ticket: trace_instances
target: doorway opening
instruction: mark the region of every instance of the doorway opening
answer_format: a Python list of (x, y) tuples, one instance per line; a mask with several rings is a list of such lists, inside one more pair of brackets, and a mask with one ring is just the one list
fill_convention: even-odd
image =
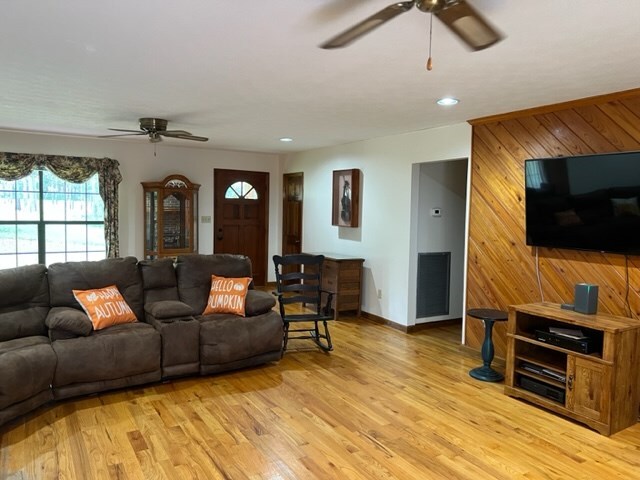
[(468, 159), (454, 159), (452, 160), (414, 164), (412, 172), (412, 201), (411, 244), (408, 309), (410, 325), (420, 325), (433, 322), (463, 319), (466, 255)]

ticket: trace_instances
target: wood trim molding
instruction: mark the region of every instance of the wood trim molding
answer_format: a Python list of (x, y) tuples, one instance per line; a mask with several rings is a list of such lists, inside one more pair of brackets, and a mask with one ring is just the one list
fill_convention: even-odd
[(468, 120), (468, 123), (474, 126), (505, 121), (520, 117), (537, 115), (555, 112), (559, 110), (569, 109), (599, 103), (604, 103), (617, 100), (628, 97), (640, 95), (640, 88), (600, 95), (553, 104), (499, 114)]
[(431, 329), (445, 326), (458, 325), (462, 325), (462, 318), (457, 318), (455, 319), (450, 319), (427, 322), (417, 324), (407, 327), (407, 333), (413, 333), (417, 332)]
[(391, 321), (385, 318), (365, 311), (361, 311), (361, 317), (372, 322), (380, 324), (389, 326), (393, 328), (407, 333), (407, 327), (403, 325)]
[(406, 333), (413, 333), (424, 330), (451, 325), (459, 324), (463, 321), (461, 318), (422, 323), (410, 326), (406, 326), (392, 321), (380, 316), (363, 311), (361, 311), (361, 317), (376, 323), (388, 326)]

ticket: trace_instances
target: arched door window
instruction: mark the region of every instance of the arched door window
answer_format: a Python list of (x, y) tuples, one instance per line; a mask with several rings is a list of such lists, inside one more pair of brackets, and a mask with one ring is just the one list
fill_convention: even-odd
[(257, 192), (254, 187), (250, 183), (244, 182), (235, 182), (228, 187), (225, 193), (225, 199), (239, 199), (254, 200), (258, 200), (258, 196)]

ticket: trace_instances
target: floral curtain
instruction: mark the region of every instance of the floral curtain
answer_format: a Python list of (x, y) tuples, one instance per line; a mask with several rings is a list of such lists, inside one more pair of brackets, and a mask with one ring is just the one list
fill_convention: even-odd
[(63, 180), (75, 183), (82, 183), (98, 172), (100, 195), (104, 203), (104, 227), (107, 258), (119, 257), (118, 218), (118, 184), (123, 180), (118, 167), (120, 163), (116, 160), (107, 158), (76, 157), (15, 153), (0, 152), (0, 179), (12, 181), (28, 176), (34, 169), (46, 168)]

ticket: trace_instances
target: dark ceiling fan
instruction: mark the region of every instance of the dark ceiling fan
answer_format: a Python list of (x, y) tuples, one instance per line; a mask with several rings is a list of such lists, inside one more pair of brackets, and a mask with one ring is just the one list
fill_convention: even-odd
[(193, 135), (189, 132), (182, 130), (167, 130), (167, 120), (156, 118), (143, 117), (139, 119), (139, 130), (133, 130), (110, 128), (109, 130), (120, 132), (129, 132), (127, 133), (102, 136), (101, 138), (108, 138), (125, 136), (148, 135), (151, 142), (156, 143), (162, 141), (162, 137), (166, 137), (205, 142), (208, 141), (208, 137), (197, 136)]
[(331, 49), (344, 47), (397, 16), (410, 10), (415, 6), (422, 12), (434, 14), (438, 18), (472, 50), (482, 50), (500, 41), (502, 37), (475, 9), (464, 0), (415, 0), (394, 3), (390, 5), (320, 45), (324, 49)]

